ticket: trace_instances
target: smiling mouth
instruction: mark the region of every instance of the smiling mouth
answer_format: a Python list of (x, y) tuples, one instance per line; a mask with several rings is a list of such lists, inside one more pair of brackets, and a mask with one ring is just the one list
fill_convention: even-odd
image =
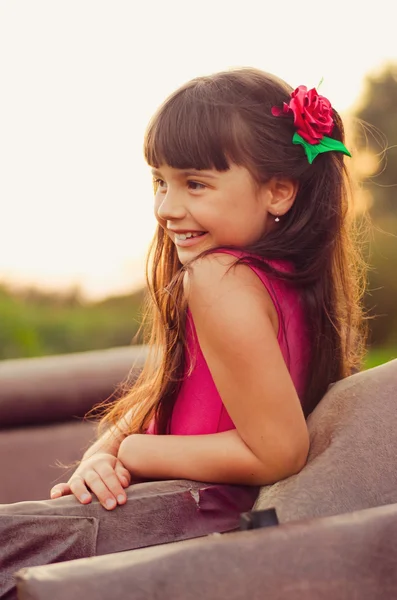
[(202, 237), (207, 232), (188, 232), (186, 233), (175, 233), (175, 238), (179, 240), (185, 240), (194, 238), (198, 237)]
[(174, 242), (176, 246), (181, 247), (186, 247), (193, 246), (200, 243), (203, 238), (207, 235), (207, 232), (196, 232), (194, 233), (174, 233)]

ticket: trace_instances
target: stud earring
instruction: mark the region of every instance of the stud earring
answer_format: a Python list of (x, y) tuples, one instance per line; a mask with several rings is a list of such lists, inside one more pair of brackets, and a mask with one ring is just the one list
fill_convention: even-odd
[(278, 218), (278, 213), (276, 213), (277, 215), (275, 219), (275, 222), (279, 222), (280, 220), (279, 216)]

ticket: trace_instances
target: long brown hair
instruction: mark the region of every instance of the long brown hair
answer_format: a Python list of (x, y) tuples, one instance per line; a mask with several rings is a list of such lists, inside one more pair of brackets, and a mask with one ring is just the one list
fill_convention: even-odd
[[(310, 166), (301, 146), (292, 145), (294, 129), (292, 119), (274, 118), (270, 109), (289, 101), (292, 88), (278, 78), (255, 69), (243, 68), (197, 78), (187, 83), (170, 96), (159, 109), (149, 124), (145, 137), (144, 152), (148, 164), (155, 167), (165, 164), (180, 169), (186, 168), (227, 170), (231, 163), (246, 167), (259, 184), (277, 176), (298, 181), (298, 191), (294, 204), (275, 230), (267, 233), (255, 245), (245, 249), (256, 256), (256, 266), (274, 277), (279, 277), (299, 288), (310, 328), (311, 360), (302, 404), (306, 415), (313, 410), (331, 383), (347, 376), (360, 367), (364, 346), (364, 333), (361, 304), (364, 280), (364, 267), (354, 233), (354, 217), (349, 207), (350, 188), (342, 154), (335, 152), (320, 154)], [(175, 246), (159, 226), (149, 252), (147, 266), (148, 306), (147, 319), (151, 319), (149, 343), (150, 355), (136, 383), (118, 399), (104, 417), (103, 424), (115, 423), (132, 409), (128, 419), (130, 433), (145, 431), (151, 419), (155, 416), (159, 433), (166, 433), (172, 411), (185, 370), (185, 326), (186, 306), (183, 295), (183, 267), (179, 261)], [(281, 259), (290, 261), (295, 266), (292, 273), (278, 272), (265, 261)], [(333, 137), (344, 142), (344, 132), (341, 117), (334, 111)]]

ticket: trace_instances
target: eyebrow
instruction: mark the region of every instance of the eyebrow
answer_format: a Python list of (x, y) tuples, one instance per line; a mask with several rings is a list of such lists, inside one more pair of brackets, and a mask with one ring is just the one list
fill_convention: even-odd
[[(205, 171), (193, 169), (181, 169), (183, 170), (179, 170), (181, 176), (186, 176), (184, 177), (193, 176), (199, 176), (214, 179), (218, 178), (217, 177), (217, 176), (212, 174)], [(155, 176), (161, 176), (161, 172), (156, 169), (152, 169), (152, 174)]]

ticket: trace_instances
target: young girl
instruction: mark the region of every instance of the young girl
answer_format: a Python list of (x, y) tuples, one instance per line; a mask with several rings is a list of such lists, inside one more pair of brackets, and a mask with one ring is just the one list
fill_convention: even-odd
[(166, 99), (149, 125), (145, 140), (145, 156), (153, 171), (155, 198), (154, 208), (158, 226), (149, 257), (152, 329), (150, 341), (151, 354), (135, 386), (113, 405), (102, 421), (108, 431), (88, 450), (69, 482), (55, 485), (51, 498), (72, 493), (83, 503), (90, 503), (94, 494), (107, 510), (127, 501), (125, 489), (131, 482), (148, 479), (188, 479), (209, 482), (256, 485), (270, 484), (300, 471), (306, 462), (309, 443), (305, 418), (315, 407), (331, 383), (350, 374), (360, 363), (362, 347), (360, 296), (359, 257), (353, 243), (344, 161), (343, 126), (340, 117), (325, 98), (301, 86), (294, 91), (278, 78), (254, 69), (238, 69), (192, 80)]

